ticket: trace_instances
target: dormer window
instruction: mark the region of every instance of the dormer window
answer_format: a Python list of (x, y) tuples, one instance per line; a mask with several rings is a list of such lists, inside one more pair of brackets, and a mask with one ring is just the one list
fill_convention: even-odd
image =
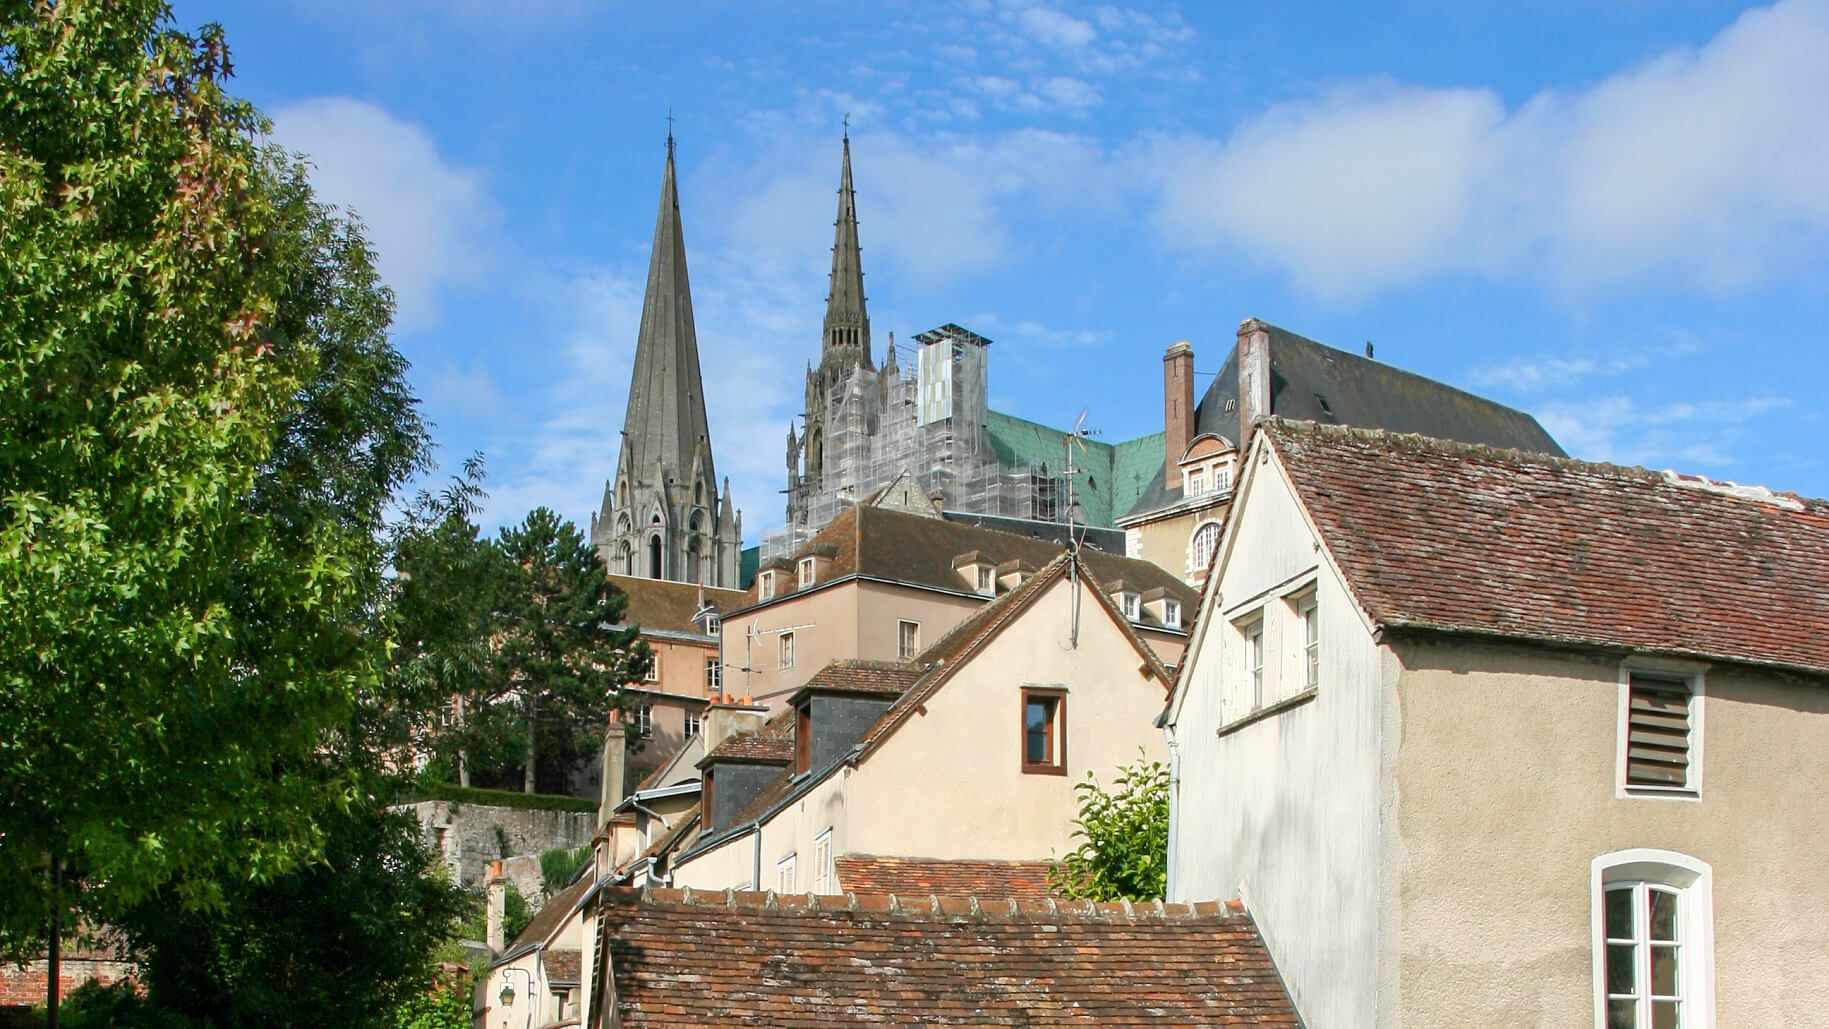
[(811, 738), (811, 700), (798, 705), (796, 713), (794, 771), (798, 774), (807, 772), (810, 768)]
[(1181, 607), (1178, 601), (1170, 599), (1164, 602), (1163, 623), (1167, 626), (1173, 628), (1179, 628), (1181, 624)]
[(776, 594), (776, 573), (772, 571), (764, 571), (758, 577), (758, 600), (771, 600)]
[(816, 580), (816, 558), (807, 556), (799, 561), (797, 569), (797, 582), (798, 588), (804, 589), (814, 584)]
[(1185, 474), (1185, 494), (1189, 497), (1196, 497), (1204, 495), (1208, 490), (1208, 477), (1206, 468), (1201, 468), (1190, 471)]
[(1120, 606), (1126, 619), (1132, 622), (1139, 622), (1142, 616), (1140, 595), (1132, 592), (1124, 592), (1119, 595)]
[(976, 572), (976, 592), (987, 595), (995, 594), (995, 586), (993, 569), (987, 565), (979, 565), (974, 567)]

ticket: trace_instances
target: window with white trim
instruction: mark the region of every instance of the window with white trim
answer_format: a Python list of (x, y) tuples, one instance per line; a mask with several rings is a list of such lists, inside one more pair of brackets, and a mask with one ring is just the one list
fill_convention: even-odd
[(704, 618), (705, 632), (706, 635), (719, 635), (721, 631), (721, 616), (714, 614), (709, 614)]
[(920, 638), (920, 622), (909, 620), (898, 620), (897, 627), (897, 651), (899, 660), (907, 660), (912, 658), (919, 652)]
[(658, 654), (651, 654), (648, 668), (644, 676), (644, 681), (648, 683), (658, 683), (660, 680), (660, 663), (658, 659)]
[(1163, 619), (1166, 626), (1174, 628), (1181, 627), (1181, 606), (1178, 600), (1169, 599), (1164, 602), (1164, 610)]
[(1196, 529), (1191, 538), (1189, 546), (1189, 570), (1196, 572), (1204, 572), (1210, 565), (1221, 534), (1220, 523), (1214, 521), (1204, 523)]
[(1297, 601), (1297, 610), (1303, 631), (1303, 647), (1304, 689), (1318, 689), (1319, 680), (1320, 660), (1319, 625), (1317, 596), (1312, 592)]
[(1622, 670), (1619, 754), (1619, 786), (1626, 795), (1694, 797), (1699, 794), (1701, 763), (1701, 675), (1629, 665)]
[(638, 737), (644, 738), (650, 735), (652, 731), (652, 705), (644, 703), (636, 706), (634, 712), (634, 725)]
[(795, 647), (794, 633), (790, 631), (781, 633), (779, 637), (779, 668), (784, 669), (790, 669), (794, 667)]
[(698, 737), (702, 730), (702, 717), (700, 713), (689, 711), (685, 716), (685, 733), (688, 738)]
[(832, 851), (832, 828), (826, 828), (814, 840), (814, 858), (815, 862), (813, 892), (820, 895), (832, 895), (836, 893), (834, 861)]
[(1185, 475), (1185, 481), (1184, 492), (1187, 497), (1192, 498), (1204, 495), (1207, 491), (1208, 476), (1205, 467), (1188, 471)]
[(715, 656), (709, 656), (704, 659), (705, 686), (707, 694), (715, 694), (721, 691), (721, 661)]
[(797, 891), (796, 854), (790, 853), (777, 864), (777, 875), (776, 892), (782, 894), (790, 894)]
[(772, 599), (776, 593), (776, 573), (772, 571), (763, 571), (758, 578), (758, 600), (765, 600)]
[(1121, 608), (1126, 619), (1133, 622), (1141, 621), (1141, 603), (1139, 594), (1128, 592), (1120, 593)]
[(1264, 706), (1265, 684), (1264, 638), (1264, 619), (1260, 615), (1241, 626), (1244, 642), (1244, 653), (1251, 700), (1250, 709), (1255, 712)]
[(987, 595), (995, 594), (994, 569), (988, 565), (977, 565), (976, 570), (976, 584), (977, 592)]
[(814, 584), (816, 579), (816, 563), (815, 558), (809, 557), (800, 560), (798, 564), (798, 588), (805, 588)]
[(1709, 1029), (1713, 1020), (1713, 982), (1711, 874), (1707, 865), (1685, 855), (1655, 850), (1628, 850), (1596, 858), (1591, 872), (1595, 1027), (1603, 1029)]
[(1214, 476), (1214, 492), (1227, 492), (1231, 486), (1231, 471), (1228, 467), (1215, 470)]

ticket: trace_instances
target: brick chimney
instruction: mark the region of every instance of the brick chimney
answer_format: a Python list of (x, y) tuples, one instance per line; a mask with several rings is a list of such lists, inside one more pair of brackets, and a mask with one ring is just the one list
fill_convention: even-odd
[(1165, 481), (1172, 488), (1177, 487), (1181, 478), (1175, 474), (1178, 463), (1186, 451), (1195, 431), (1195, 413), (1193, 387), (1193, 349), (1188, 341), (1178, 341), (1167, 348), (1164, 357)]
[(767, 721), (768, 711), (767, 706), (757, 706), (744, 703), (714, 703), (706, 709), (701, 728), (705, 753), (709, 754), (724, 740), (739, 733), (759, 731)]
[(1241, 455), (1249, 452), (1256, 421), (1271, 414), (1271, 374), (1269, 328), (1267, 324), (1254, 318), (1246, 318), (1239, 326), (1237, 336), (1238, 409), (1240, 438), (1237, 443)]
[(606, 727), (603, 739), (601, 757), (601, 786), (597, 825), (599, 831), (603, 830), (612, 817), (613, 812), (624, 796), (627, 752), (626, 743), (626, 729), (620, 720), (612, 719)]
[(501, 859), (489, 863), (487, 874), (486, 943), (492, 957), (499, 957), (505, 950), (504, 930), (506, 886), (508, 882)]

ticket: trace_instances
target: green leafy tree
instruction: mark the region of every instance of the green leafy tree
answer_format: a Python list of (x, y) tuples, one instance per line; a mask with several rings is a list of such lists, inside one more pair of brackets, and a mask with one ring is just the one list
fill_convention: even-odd
[(543, 506), (530, 512), (519, 526), (503, 528), (496, 543), (505, 568), (491, 620), (491, 702), (471, 717), (476, 722), (486, 713), (513, 720), (525, 732), (523, 790), (535, 793), (538, 760), (545, 749), (560, 755), (589, 754), (598, 744), (610, 713), (626, 707), (629, 700), (619, 687), (645, 676), (652, 655), (634, 627), (612, 628), (623, 617), (627, 596), (610, 585), (604, 564), (576, 526)]
[(540, 862), (543, 892), (549, 898), (569, 886), (585, 864), (592, 859), (593, 849), (589, 844), (574, 848), (556, 848), (543, 851), (540, 856)]
[(0, 882), (0, 949), (19, 956), (42, 951), (53, 912), (108, 923), (155, 896), (188, 911), (223, 908), (229, 891), (303, 869), (327, 846), (326, 821), (363, 798), (362, 773), (318, 756), (350, 753), (360, 711), (383, 709), (382, 640), (371, 622), (383, 565), (380, 515), (394, 486), (417, 471), (425, 438), (383, 333), (391, 301), (377, 286), (360, 232), (320, 216), (301, 174), (261, 149), (259, 114), (223, 90), (232, 65), (220, 29), (177, 33), (160, 0), (0, 4), (0, 324)]
[(432, 989), (419, 993), (401, 1004), (394, 1012), (390, 1029), (470, 1029), (473, 1023), (471, 985), (467, 975), (440, 980)]
[(1170, 773), (1163, 763), (1142, 759), (1119, 769), (1111, 790), (1102, 789), (1092, 774), (1075, 786), (1080, 810), (1074, 835), (1083, 842), (1048, 870), (1048, 881), (1052, 891), (1070, 898), (1106, 901), (1159, 899), (1165, 895), (1170, 797)]

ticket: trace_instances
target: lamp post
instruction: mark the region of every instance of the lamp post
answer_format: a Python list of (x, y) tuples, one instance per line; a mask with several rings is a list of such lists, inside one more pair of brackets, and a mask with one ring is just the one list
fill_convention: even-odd
[[(502, 968), (501, 972), (504, 982), (502, 989), (498, 992), (498, 999), (504, 1009), (513, 1009), (517, 994), (508, 977), (513, 974), (520, 974), (526, 977), (524, 988), (526, 995), (525, 1009), (526, 1013), (523, 1017), (523, 1027), (531, 1026), (536, 1006), (536, 998), (533, 988), (533, 976), (529, 970), (518, 968)], [(510, 1024), (511, 1011), (504, 1010), (501, 1026), (506, 1029)]]

